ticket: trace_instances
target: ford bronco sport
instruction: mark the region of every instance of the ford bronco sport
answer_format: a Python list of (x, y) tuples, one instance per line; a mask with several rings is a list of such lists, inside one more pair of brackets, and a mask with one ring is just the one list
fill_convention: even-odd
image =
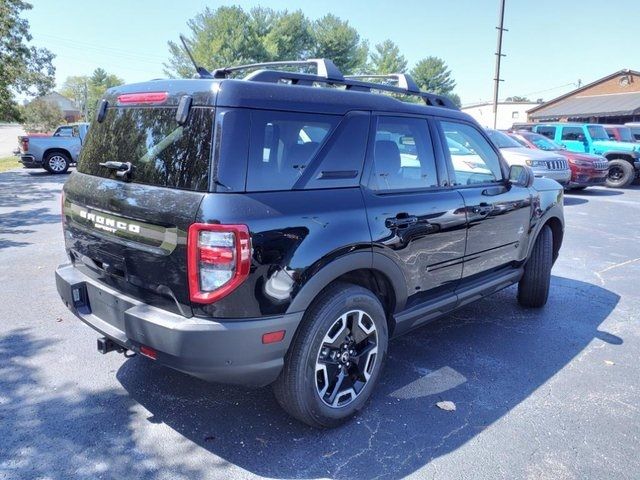
[[(61, 299), (76, 316), (99, 332), (98, 348), (102, 352), (132, 350), (161, 364), (209, 381), (261, 386), (272, 384), (278, 401), (291, 415), (315, 427), (337, 426), (364, 406), (381, 374), (389, 340), (466, 304), (517, 283), (519, 301), (525, 307), (542, 307), (547, 300), (551, 269), (563, 241), (563, 190), (556, 181), (534, 177), (528, 166), (508, 166), (480, 126), (445, 98), (420, 91), (408, 75), (391, 75), (386, 83), (345, 76), (328, 60), (313, 60), (317, 73), (278, 70), (272, 63), (200, 72), (200, 78), (156, 81), (112, 88), (105, 94), (87, 138), (76, 170), (64, 185), (62, 201), (64, 236), (70, 262), (58, 267), (55, 278)], [(454, 159), (449, 145), (464, 141), (467, 157)], [(423, 104), (400, 101), (401, 96), (417, 97)], [(240, 70), (253, 71), (243, 78), (233, 78)]]

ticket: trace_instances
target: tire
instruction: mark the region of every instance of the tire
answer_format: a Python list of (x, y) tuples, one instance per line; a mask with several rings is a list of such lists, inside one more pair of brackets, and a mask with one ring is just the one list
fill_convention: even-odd
[(549, 226), (544, 226), (537, 239), (530, 256), (524, 268), (524, 274), (518, 285), (518, 301), (523, 307), (538, 308), (543, 307), (547, 302), (550, 285), (551, 270), (553, 263), (553, 235)]
[(50, 173), (55, 174), (62, 174), (67, 172), (70, 166), (71, 162), (70, 158), (64, 153), (60, 152), (53, 152), (46, 155), (43, 164), (44, 169)]
[(582, 191), (586, 189), (588, 187), (584, 186), (579, 186), (575, 187), (572, 187), (571, 190), (576, 191)]
[(635, 177), (634, 167), (628, 161), (621, 159), (614, 159), (609, 161), (609, 173), (606, 182), (606, 186), (612, 188), (623, 188), (629, 185), (634, 181)]
[[(273, 386), (275, 396), (282, 408), (295, 418), (313, 427), (320, 428), (334, 427), (343, 423), (364, 406), (377, 382), (387, 353), (388, 335), (385, 311), (377, 297), (370, 291), (362, 287), (347, 283), (335, 283), (323, 291), (306, 312), (285, 358), (284, 368)], [(343, 340), (348, 342), (352, 334), (354, 342), (345, 350)]]

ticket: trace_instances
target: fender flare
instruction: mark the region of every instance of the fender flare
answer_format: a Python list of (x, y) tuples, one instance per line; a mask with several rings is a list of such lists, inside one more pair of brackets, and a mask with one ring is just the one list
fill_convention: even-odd
[[(637, 160), (634, 156), (634, 152), (624, 151), (607, 151), (599, 154), (609, 160), (613, 159), (628, 160), (632, 164)], [(616, 158), (609, 159), (610, 155)]]
[(403, 310), (407, 298), (406, 281), (399, 267), (388, 257), (380, 253), (369, 251), (361, 251), (347, 254), (332, 260), (309, 278), (296, 294), (288, 308), (286, 314), (306, 310), (311, 303), (324, 288), (339, 277), (351, 271), (362, 269), (369, 269), (376, 270), (385, 275), (389, 280), (394, 292), (396, 300), (396, 311)]

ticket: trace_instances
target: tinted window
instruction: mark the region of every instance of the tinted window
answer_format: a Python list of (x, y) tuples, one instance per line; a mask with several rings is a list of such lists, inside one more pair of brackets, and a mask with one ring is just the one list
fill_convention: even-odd
[(506, 134), (496, 130), (488, 129), (487, 128), (486, 132), (489, 137), (494, 144), (499, 148), (520, 148), (521, 146), (518, 142)]
[(69, 126), (70, 127), (59, 127), (56, 131), (53, 136), (69, 137), (73, 135), (73, 127)]
[(366, 149), (369, 123), (369, 115), (356, 115), (344, 119), (339, 126), (334, 136), (329, 142), (323, 153), (319, 163), (306, 185), (306, 188), (328, 188), (358, 186)]
[(594, 141), (597, 140), (608, 140), (609, 138), (607, 133), (603, 126), (599, 125), (589, 125), (587, 127), (589, 134)]
[[(498, 156), (484, 136), (475, 128), (467, 124), (441, 121), (441, 126), (446, 139), (445, 150), (449, 155), (455, 176), (455, 185), (469, 185), (473, 184), (498, 182), (502, 180), (501, 164)], [(500, 132), (495, 132), (505, 136), (508, 140), (518, 146), (519, 144)]]
[(584, 134), (582, 128), (578, 127), (564, 127), (562, 130), (562, 134), (561, 139), (564, 140), (575, 141), (584, 139)]
[(122, 162), (131, 162), (133, 166), (132, 182), (183, 189), (204, 191), (208, 189), (212, 130), (213, 108), (192, 108), (187, 121), (184, 125), (180, 125), (175, 121), (176, 108), (140, 108), (122, 107), (109, 109), (103, 122), (94, 122), (86, 138), (78, 165), (78, 171), (87, 174), (116, 179), (116, 171), (100, 166), (101, 162), (113, 161)]
[(541, 127), (536, 127), (535, 132), (545, 136), (553, 140), (555, 137), (556, 127), (550, 126), (539, 126)]
[(291, 189), (315, 155), (333, 127), (337, 124), (340, 117), (325, 115), (315, 115), (286, 112), (257, 111), (251, 113), (251, 130), (247, 177), (247, 191), (270, 191)]
[(437, 186), (438, 182), (432, 145), (426, 120), (413, 118), (387, 117), (379, 117), (377, 123), (373, 155), (373, 169), (370, 186), (374, 190), (389, 190), (416, 189)]

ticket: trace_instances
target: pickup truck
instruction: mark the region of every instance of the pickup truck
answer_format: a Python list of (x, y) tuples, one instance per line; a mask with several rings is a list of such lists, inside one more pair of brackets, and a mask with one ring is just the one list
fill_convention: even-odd
[(78, 123), (59, 126), (51, 136), (30, 135), (18, 137), (20, 161), (25, 168), (43, 168), (50, 173), (55, 174), (65, 173), (71, 165), (76, 163), (81, 148), (89, 127), (89, 123)]
[(609, 162), (609, 172), (606, 182), (607, 187), (621, 188), (630, 185), (640, 174), (640, 143), (612, 141), (603, 125), (597, 124), (565, 123), (541, 123), (533, 127), (534, 132), (545, 136), (566, 147), (569, 151), (599, 155), (605, 157)]

